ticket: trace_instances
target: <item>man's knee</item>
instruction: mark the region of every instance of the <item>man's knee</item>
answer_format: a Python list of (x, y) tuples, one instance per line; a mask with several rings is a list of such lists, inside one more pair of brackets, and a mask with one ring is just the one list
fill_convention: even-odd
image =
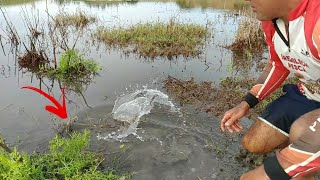
[[(267, 141), (261, 141), (260, 139), (254, 138), (255, 137), (245, 135), (242, 139), (242, 141), (241, 143), (244, 149), (246, 149), (248, 152), (258, 154), (264, 154), (268, 153), (272, 151), (278, 147), (282, 145), (283, 144), (271, 144)], [(286, 142), (283, 142), (283, 143), (285, 147), (288, 143)]]
[(257, 120), (255, 124), (251, 127), (245, 135), (242, 140), (242, 146), (250, 152), (254, 153), (263, 154), (267, 153), (272, 151), (285, 142), (287, 146), (288, 137), (283, 134), (275, 129), (269, 125), (259, 120)]
[(269, 152), (270, 151), (266, 151), (266, 145), (265, 143), (267, 142), (258, 142), (259, 140), (255, 138), (254, 137), (247, 134), (243, 137), (242, 142), (243, 149), (244, 147), (248, 152), (260, 154), (264, 154)]

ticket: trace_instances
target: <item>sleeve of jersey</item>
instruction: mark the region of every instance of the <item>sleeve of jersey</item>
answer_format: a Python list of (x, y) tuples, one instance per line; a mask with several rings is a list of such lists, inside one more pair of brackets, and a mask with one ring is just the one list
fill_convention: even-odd
[(317, 53), (318, 54), (314, 53), (316, 55), (319, 55), (315, 57), (319, 58), (320, 56), (320, 16), (319, 14), (319, 18), (316, 23), (313, 31), (312, 37), (313, 43), (316, 49)]
[(286, 79), (290, 72), (287, 68), (284, 67), (276, 52), (274, 48), (274, 45), (272, 41), (272, 38), (275, 32), (272, 22), (264, 22), (263, 21), (262, 26), (265, 36), (267, 45), (269, 46), (269, 62), (267, 62), (272, 64), (272, 68), (269, 73), (265, 81), (262, 85), (256, 96), (259, 100), (260, 101), (264, 99), (269, 95), (282, 84), (285, 79)]

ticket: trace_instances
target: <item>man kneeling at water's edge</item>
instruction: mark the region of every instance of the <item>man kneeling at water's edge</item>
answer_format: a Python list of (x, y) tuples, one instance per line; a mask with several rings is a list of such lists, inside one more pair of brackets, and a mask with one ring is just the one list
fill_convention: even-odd
[(269, 158), (259, 167), (242, 175), (240, 180), (257, 180), (270, 179), (274, 180), (299, 179), (315, 179), (314, 174), (320, 170), (320, 0), (248, 0), (258, 19), (262, 21), (262, 25), (266, 40), (269, 47), (269, 60), (265, 68), (256, 83), (244, 98), (242, 102), (225, 113), (221, 121), (221, 128), (224, 133), (227, 129), (230, 133), (242, 131), (242, 127), (239, 122), (241, 118), (245, 116), (251, 108), (264, 99), (283, 83), (290, 73), (299, 78), (299, 84), (288, 84), (283, 86), (283, 95), (268, 105), (265, 111), (250, 128), (243, 138), (242, 145), (249, 151), (255, 153), (267, 153), (272, 151), (279, 147), (286, 147), (276, 152), (275, 156)]

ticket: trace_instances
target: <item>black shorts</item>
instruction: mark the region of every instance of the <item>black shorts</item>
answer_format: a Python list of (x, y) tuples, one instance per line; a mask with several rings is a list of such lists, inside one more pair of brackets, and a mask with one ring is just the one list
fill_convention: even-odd
[(270, 125), (285, 135), (288, 136), (290, 128), (294, 121), (298, 119), (301, 116), (307, 113), (316, 109), (320, 108), (320, 102), (312, 100), (307, 99), (299, 90), (297, 86), (292, 84), (284, 85), (283, 90), (284, 94), (274, 101), (269, 104), (266, 108), (265, 112), (259, 117), (259, 119)]

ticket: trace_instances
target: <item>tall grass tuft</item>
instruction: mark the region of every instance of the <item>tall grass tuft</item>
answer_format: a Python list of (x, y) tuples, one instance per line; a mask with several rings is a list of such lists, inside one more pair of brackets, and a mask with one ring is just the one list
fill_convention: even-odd
[(150, 58), (163, 57), (172, 58), (181, 55), (185, 57), (193, 57), (202, 53), (202, 49), (210, 33), (209, 32), (208, 27), (194, 24), (183, 24), (171, 19), (169, 23), (159, 22), (142, 24), (142, 23), (126, 28), (111, 28), (101, 27), (96, 31), (95, 36), (96, 38), (111, 47), (120, 47), (126, 52), (136, 53), (143, 57)]
[(238, 29), (236, 33), (234, 42), (228, 48), (237, 53), (241, 53), (247, 51), (254, 53), (261, 52), (266, 46), (265, 39), (264, 41), (264, 36), (261, 25), (261, 22), (255, 18), (252, 11), (243, 11), (243, 16), (240, 20)]
[(59, 62), (59, 66), (56, 69), (44, 68), (42, 72), (43, 75), (47, 75), (48, 77), (57, 79), (61, 80), (68, 79), (79, 79), (85, 77), (89, 77), (92, 75), (96, 75), (101, 69), (101, 67), (94, 61), (89, 59), (85, 59), (83, 56), (79, 55), (77, 51), (75, 50), (67, 50), (62, 54)]
[(93, 60), (85, 58), (81, 55), (75, 50), (66, 50), (61, 56), (57, 68), (50, 67), (46, 66), (41, 66), (40, 70), (36, 73), (40, 76), (58, 80), (68, 89), (81, 94), (92, 81), (93, 78), (97, 75), (99, 75), (99, 71), (103, 68)]

